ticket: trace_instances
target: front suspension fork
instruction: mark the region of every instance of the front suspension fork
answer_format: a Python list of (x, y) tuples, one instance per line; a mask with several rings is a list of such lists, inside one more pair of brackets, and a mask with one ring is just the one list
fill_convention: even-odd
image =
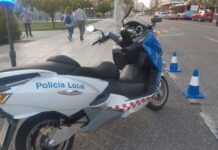
[(0, 150), (8, 150), (9, 147), (13, 137), (16, 130), (17, 124), (18, 124), (18, 120), (14, 120), (12, 116), (8, 114), (1, 109), (0, 110), (0, 117), (5, 118), (7, 119), (4, 121), (8, 121), (9, 126), (8, 126), (5, 137), (3, 140), (3, 143), (1, 148), (0, 146)]

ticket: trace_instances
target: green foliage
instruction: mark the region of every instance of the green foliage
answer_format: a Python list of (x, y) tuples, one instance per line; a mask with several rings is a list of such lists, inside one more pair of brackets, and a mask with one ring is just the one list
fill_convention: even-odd
[(124, 0), (124, 3), (128, 6), (133, 6), (134, 3), (133, 0)]
[(112, 9), (111, 3), (109, 2), (105, 2), (98, 4), (96, 8), (96, 11), (102, 13), (103, 15), (107, 12)]
[(77, 5), (80, 4), (83, 8), (87, 8), (92, 6), (89, 0), (19, 0), (22, 4), (33, 7), (35, 7), (40, 10), (44, 11), (44, 12), (49, 14), (50, 15), (56, 11), (64, 11), (66, 7), (70, 7), (74, 10), (77, 9)]
[(72, 2), (72, 6), (74, 10), (77, 9), (77, 5), (79, 4), (82, 6), (80, 7), (87, 8), (92, 6), (89, 1), (90, 0), (71, 0)]
[(36, 1), (37, 0), (18, 0), (26, 7), (30, 6), (31, 8), (32, 11), (34, 6), (35, 6), (36, 2)]
[(19, 1), (25, 5), (27, 5), (31, 6), (31, 8), (35, 7), (39, 10), (43, 11), (49, 15), (51, 17), (52, 21), (53, 28), (55, 28), (55, 21), (54, 23), (55, 17), (54, 19), (55, 15), (55, 12), (59, 11), (61, 8), (62, 2), (63, 4), (62, 0), (21, 0)]
[(37, 2), (35, 6), (36, 8), (43, 11), (48, 14), (52, 17), (54, 14), (56, 12), (60, 10), (60, 7), (62, 3), (62, 0), (54, 0), (56, 1), (52, 0), (37, 0)]
[[(31, 25), (32, 31), (43, 31), (54, 30), (50, 22), (33, 22)], [(55, 31), (56, 30), (66, 30), (66, 28), (61, 22), (57, 22), (56, 25)], [(90, 20), (86, 23), (88, 24), (92, 24), (99, 21), (100, 20)], [(19, 29), (24, 32), (25, 30), (23, 25), (21, 23)], [(75, 27), (77, 27), (76, 25)]]
[[(0, 45), (8, 43), (8, 37), (6, 25), (6, 21), (5, 14), (1, 6), (0, 8), (0, 21), (1, 19), (0, 24)], [(11, 13), (12, 15), (10, 17), (11, 24), (10, 28), (12, 32), (12, 34), (14, 41), (19, 40), (21, 35), (21, 33), (18, 27), (18, 22), (14, 14), (12, 13)]]
[(42, 11), (46, 13), (50, 16), (52, 20), (53, 28), (55, 28), (54, 16), (55, 12), (61, 11), (64, 12), (65, 8), (69, 6), (70, 7), (74, 10), (76, 9), (78, 4), (85, 8), (90, 7), (91, 5), (88, 0), (21, 0), (19, 1), (25, 5), (28, 5), (32, 7), (30, 8), (36, 7), (37, 9)]

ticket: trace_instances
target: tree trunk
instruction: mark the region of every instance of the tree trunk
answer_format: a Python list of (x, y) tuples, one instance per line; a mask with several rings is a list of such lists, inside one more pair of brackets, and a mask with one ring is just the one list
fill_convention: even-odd
[(124, 16), (124, 0), (115, 0), (114, 3), (114, 18), (115, 28), (114, 30), (116, 34), (119, 34), (119, 32), (122, 26), (122, 20)]

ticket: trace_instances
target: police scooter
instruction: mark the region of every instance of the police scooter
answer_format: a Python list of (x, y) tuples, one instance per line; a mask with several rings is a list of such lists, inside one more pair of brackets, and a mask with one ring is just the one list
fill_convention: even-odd
[[(52, 150), (56, 149), (67, 150), (71, 150), (74, 142), (74, 136), (81, 127), (86, 132), (92, 133), (113, 120), (126, 117), (146, 107), (153, 110), (161, 110), (167, 101), (169, 92), (167, 81), (162, 72), (162, 49), (160, 44), (154, 35), (153, 30), (155, 23), (160, 21), (159, 18), (152, 18), (152, 25), (145, 25), (137, 21), (129, 21), (124, 24), (124, 19), (130, 14), (131, 8), (122, 21), (124, 26), (120, 32), (121, 37), (111, 32), (105, 33), (101, 30), (97, 29), (92, 26), (88, 26), (88, 30), (94, 32), (101, 32), (101, 37), (91, 45), (103, 43), (110, 39), (116, 43), (117, 47), (112, 50), (114, 63), (108, 62), (104, 62), (95, 67), (83, 67), (76, 61), (66, 56), (61, 55), (49, 58), (46, 63), (8, 69), (0, 72), (0, 115), (4, 120), (3, 128), (0, 133), (0, 144), (2, 150), (7, 150), (17, 128), (19, 128), (15, 137), (15, 146), (16, 150)], [(19, 121), (23, 120), (21, 126), (17, 127)]]

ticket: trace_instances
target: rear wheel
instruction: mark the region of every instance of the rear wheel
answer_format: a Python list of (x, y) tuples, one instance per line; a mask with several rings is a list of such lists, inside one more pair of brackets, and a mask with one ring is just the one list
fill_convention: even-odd
[(152, 96), (152, 100), (148, 103), (147, 107), (152, 110), (159, 110), (166, 104), (168, 97), (169, 93), (169, 89), (168, 84), (166, 78), (162, 76), (156, 92), (155, 91), (153, 98)]
[(18, 131), (16, 138), (16, 145), (15, 143), (16, 150), (71, 150), (73, 146), (74, 138), (74, 134), (71, 138), (56, 146), (51, 146), (51, 143), (49, 146), (49, 137), (55, 129), (56, 128), (58, 128), (57, 123), (56, 124), (58, 117), (55, 115), (50, 115), (40, 114), (26, 120), (22, 125)]

